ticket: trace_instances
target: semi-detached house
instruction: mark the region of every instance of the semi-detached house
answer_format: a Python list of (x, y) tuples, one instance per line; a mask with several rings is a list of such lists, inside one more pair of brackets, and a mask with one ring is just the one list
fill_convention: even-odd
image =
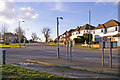
[[(71, 37), (72, 41), (74, 38), (77, 38), (77, 36), (83, 36), (84, 33), (92, 33), (92, 29), (96, 28), (95, 27), (91, 25), (87, 24), (86, 24), (83, 26), (77, 27), (72, 33)], [(90, 26), (90, 30), (89, 32), (89, 28)]]
[(103, 24), (99, 24), (96, 28), (94, 28), (92, 32), (93, 32), (93, 40), (94, 42), (98, 42), (104, 40), (106, 41), (108, 37), (111, 37), (112, 41), (117, 41), (118, 42), (118, 46), (120, 46), (120, 22), (116, 21), (112, 19), (112, 20), (109, 21)]

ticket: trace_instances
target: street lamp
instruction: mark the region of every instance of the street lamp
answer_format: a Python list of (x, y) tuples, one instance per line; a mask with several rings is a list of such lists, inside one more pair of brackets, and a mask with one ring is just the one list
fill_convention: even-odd
[(57, 58), (60, 58), (59, 47), (59, 19), (63, 19), (62, 20), (64, 19), (61, 17), (57, 17), (57, 32), (58, 44), (57, 54)]
[(21, 49), (20, 40), (21, 40), (20, 37), (20, 22), (26, 22), (24, 21), (19, 21), (19, 27), (18, 25), (19, 29), (19, 45)]

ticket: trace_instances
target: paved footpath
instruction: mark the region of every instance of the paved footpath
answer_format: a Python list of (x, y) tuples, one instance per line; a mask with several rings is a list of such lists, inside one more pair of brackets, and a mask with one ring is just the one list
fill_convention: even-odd
[(117, 75), (118, 76), (119, 75), (120, 77), (119, 72), (120, 70), (118, 65), (113, 65), (113, 66), (111, 69), (108, 64), (106, 66), (106, 64), (103, 66), (99, 63), (85, 61), (79, 60), (71, 60), (73, 61), (63, 58), (58, 59), (54, 57), (44, 57), (42, 58), (35, 60), (37, 59), (26, 59), (26, 62), (29, 62), (36, 63), (48, 66), (55, 66), (60, 67), (73, 69), (86, 71), (99, 73), (106, 74)]

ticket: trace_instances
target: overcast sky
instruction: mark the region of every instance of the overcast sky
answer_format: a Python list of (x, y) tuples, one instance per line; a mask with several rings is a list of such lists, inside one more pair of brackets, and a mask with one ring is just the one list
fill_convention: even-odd
[[(0, 25), (7, 23), (9, 27), (8, 31), (10, 32), (14, 32), (14, 30), (17, 26), (18, 28), (18, 21), (20, 20), (24, 20), (27, 22), (21, 23), (21, 27), (24, 29), (26, 34), (25, 34), (28, 39), (32, 38), (31, 37), (31, 35), (34, 31), (42, 40), (44, 40), (43, 33), (42, 35), (41, 31), (43, 27), (47, 27), (51, 28), (51, 37), (53, 40), (56, 36), (56, 17), (58, 17), (60, 16), (64, 18), (63, 20), (60, 20), (60, 34), (61, 34), (67, 30), (74, 28), (75, 28), (78, 26), (82, 26), (88, 23), (89, 21), (89, 9), (91, 12), (91, 25), (96, 26), (99, 24), (102, 24), (112, 19), (118, 20), (118, 4), (115, 2), (14, 2), (13, 0), (9, 0), (12, 2), (6, 2), (0, 1)], [(28, 29), (30, 30), (27, 30)]]

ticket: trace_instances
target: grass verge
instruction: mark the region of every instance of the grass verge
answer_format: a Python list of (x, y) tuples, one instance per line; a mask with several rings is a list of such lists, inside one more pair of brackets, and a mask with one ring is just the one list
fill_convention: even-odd
[(100, 49), (97, 47), (91, 47), (91, 48), (84, 46), (74, 46), (74, 48), (81, 48), (92, 49)]
[(6, 65), (2, 65), (2, 79), (8, 79), (9, 80), (11, 78), (17, 80), (25, 79), (29, 80), (27, 79), (32, 80), (77, 80), (75, 79), (67, 78), (62, 76), (52, 75), (54, 74), (49, 74), (45, 72), (41, 72), (29, 69), (28, 69), (21, 67), (7, 64)]
[(58, 45), (54, 43), (49, 43), (45, 42), (44, 44), (51, 45)]
[[(0, 48), (20, 48), (19, 44), (17, 43), (12, 43), (8, 45), (2, 44), (0, 44)], [(23, 43), (20, 44), (23, 45)], [(21, 45), (21, 47), (22, 47), (22, 46)]]

